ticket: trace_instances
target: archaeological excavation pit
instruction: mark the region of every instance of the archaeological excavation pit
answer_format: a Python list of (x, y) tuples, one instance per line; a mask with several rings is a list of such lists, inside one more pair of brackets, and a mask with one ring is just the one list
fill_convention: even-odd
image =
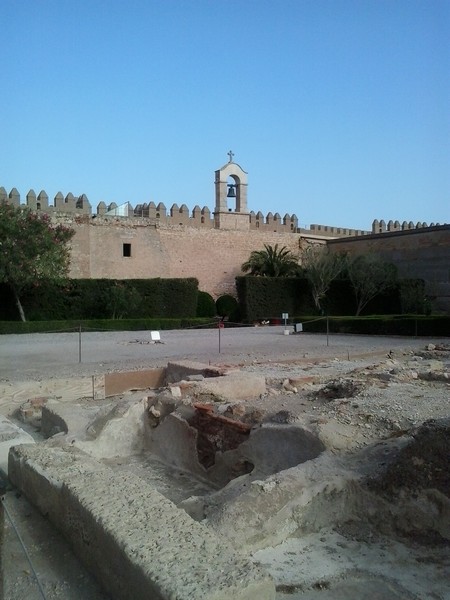
[[(401, 535), (448, 539), (447, 505), (440, 491), (418, 491), (417, 497), (391, 495), (386, 482), (399, 482), (398, 469), (391, 467), (386, 477), (366, 486), (367, 474), (384, 471), (386, 464), (410, 465), (412, 477), (422, 467), (427, 485), (430, 465), (422, 451), (418, 458), (415, 446), (401, 458), (408, 437), (395, 436), (355, 452), (352, 437), (355, 430), (333, 421), (334, 438), (330, 437), (330, 422), (322, 416), (325, 409), (344, 419), (352, 407), (356, 415), (364, 398), (349, 404), (348, 400), (360, 393), (351, 380), (333, 379), (314, 395), (292, 396), (291, 404), (272, 403), (272, 395), (258, 403), (264, 385), (254, 374), (231, 372), (224, 374), (210, 368), (206, 376), (191, 365), (176, 364), (172, 373), (159, 373), (159, 385), (147, 386), (141, 375), (125, 374), (126, 389), (118, 378), (103, 398), (85, 398), (70, 406), (54, 400), (43, 407), (42, 429), (51, 437), (45, 443), (15, 448), (10, 458), (11, 479), (68, 538), (78, 554), (115, 599), (141, 598), (143, 588), (151, 598), (241, 599), (280, 600), (307, 588), (321, 590), (337, 584), (347, 572), (333, 552), (336, 546), (356, 574), (363, 563), (364, 578), (350, 584), (364, 589), (368, 579), (382, 590), (391, 585), (384, 580), (382, 553), (395, 557)], [(411, 556), (401, 585), (412, 586), (408, 573), (417, 571), (417, 561), (428, 559), (421, 551)], [(303, 403), (315, 419), (308, 421), (289, 411), (294, 403)], [(327, 546), (326, 570), (316, 568)], [(438, 561), (433, 573), (438, 591), (440, 585)], [(388, 537), (377, 545), (375, 536), (382, 532)], [(364, 434), (371, 431), (365, 422), (358, 430)], [(111, 573), (111, 564), (118, 565), (117, 572)], [(177, 577), (173, 577), (173, 564), (177, 565)], [(440, 558), (439, 549), (432, 550)]]
[[(143, 452), (117, 464), (113, 458), (106, 461), (110, 466), (135, 470), (142, 477), (150, 480), (160, 492), (176, 503), (193, 495), (199, 496), (222, 488), (235, 479), (246, 476), (250, 480), (263, 478), (317, 457), (325, 448), (323, 444), (315, 435), (300, 427), (288, 425), (262, 424), (252, 425), (236, 418), (231, 418), (218, 412), (214, 405), (195, 402), (190, 406), (181, 404), (166, 414), (156, 424), (152, 418), (150, 427), (144, 429)], [(150, 405), (148, 412), (153, 417), (155, 412), (161, 411), (161, 402), (157, 401), (159, 409), (151, 411), (155, 404)]]
[[(42, 405), (41, 431), (49, 436), (45, 442), (15, 448), (10, 452), (9, 471), (11, 480), (69, 540), (76, 553), (115, 598), (141, 598), (143, 588), (153, 598), (197, 598), (225, 600), (231, 597), (270, 600), (274, 597), (274, 585), (267, 573), (252, 562), (246, 553), (241, 555), (230, 542), (204, 525), (206, 498), (218, 498), (238, 481), (238, 489), (315, 458), (326, 449), (321, 441), (306, 429), (290, 424), (264, 423), (257, 413), (246, 408), (250, 390), (259, 394), (265, 387), (265, 381), (235, 373), (223, 375), (213, 372), (211, 377), (183, 373), (184, 365), (176, 365), (174, 374), (166, 371), (161, 387), (153, 391), (141, 381), (142, 390), (121, 390), (119, 395), (102, 398), (85, 398), (73, 404), (50, 400)], [(174, 581), (165, 555), (178, 564), (179, 578)], [(120, 564), (121, 579), (111, 575), (111, 564)], [(232, 403), (223, 400), (234, 390)], [(136, 579), (136, 569), (147, 574)]]
[[(201, 497), (221, 489), (234, 480), (245, 477), (250, 481), (264, 478), (317, 457), (326, 447), (315, 434), (296, 424), (264, 422), (261, 413), (252, 409), (250, 394), (265, 391), (265, 380), (234, 372), (226, 376), (216, 369), (194, 363), (169, 363), (167, 368), (147, 371), (145, 377), (142, 372), (124, 373), (121, 380), (115, 372), (111, 378), (105, 376), (104, 389), (115, 394), (110, 397), (69, 407), (56, 401), (42, 407), (41, 431), (48, 437), (59, 432), (50, 443), (70, 443), (118, 472), (133, 472), (177, 505), (192, 496)], [(149, 383), (158, 389), (132, 392), (125, 387), (144, 387)]]

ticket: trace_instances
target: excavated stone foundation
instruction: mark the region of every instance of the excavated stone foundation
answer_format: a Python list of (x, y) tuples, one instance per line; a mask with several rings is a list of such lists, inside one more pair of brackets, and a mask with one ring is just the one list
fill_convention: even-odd
[[(131, 389), (115, 375), (109, 389), (123, 389), (120, 396), (87, 399), (71, 404), (50, 400), (42, 407), (41, 430), (49, 439), (41, 443), (14, 446), (9, 453), (9, 479), (62, 532), (85, 565), (92, 571), (113, 599), (252, 600), (299, 598), (305, 589), (319, 582), (323, 592), (333, 579), (337, 600), (346, 597), (357, 598), (362, 588), (384, 590), (392, 600), (405, 597), (405, 589), (416, 589), (406, 575), (402, 584), (388, 584), (377, 570), (375, 554), (363, 577), (345, 584), (341, 590), (336, 583), (343, 568), (334, 555), (337, 546), (351, 564), (357, 543), (368, 553), (375, 534), (399, 539), (403, 536), (419, 539), (432, 538), (445, 546), (450, 538), (448, 486), (413, 491), (393, 492), (408, 472), (408, 485), (413, 486), (415, 470), (423, 471), (423, 483), (443, 482), (444, 461), (436, 463), (436, 455), (448, 456), (448, 423), (432, 424), (416, 439), (438, 443), (428, 457), (411, 446), (412, 436), (399, 435), (354, 449), (349, 428), (334, 425), (332, 432), (325, 418), (297, 419), (287, 410), (263, 413), (256, 401), (266, 390), (265, 377), (180, 361), (142, 377), (135, 375), (125, 378)], [(301, 397), (317, 404), (336, 402), (339, 412), (364, 388), (334, 381)], [(380, 541), (380, 551), (402, 552), (401, 543)], [(291, 555), (302, 565), (302, 576), (288, 569)], [(442, 584), (438, 567), (433, 572), (437, 591)], [(291, 393), (294, 384), (286, 380), (282, 386)], [(158, 390), (146, 386), (148, 381), (157, 382)], [(326, 549), (317, 542), (319, 531)], [(276, 590), (269, 571), (278, 582)], [(437, 565), (443, 556), (436, 551)]]

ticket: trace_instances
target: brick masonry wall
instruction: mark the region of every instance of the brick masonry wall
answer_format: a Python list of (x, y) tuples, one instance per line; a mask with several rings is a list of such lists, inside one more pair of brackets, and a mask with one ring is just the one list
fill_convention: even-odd
[[(162, 278), (195, 277), (199, 280), (199, 289), (209, 292), (215, 297), (226, 293), (235, 294), (235, 277), (242, 274), (240, 266), (249, 256), (252, 251), (263, 249), (265, 244), (285, 246), (295, 253), (299, 252), (299, 234), (269, 232), (231, 231), (212, 229), (199, 229), (187, 227), (156, 227), (143, 220), (137, 223), (128, 219), (107, 220), (99, 219), (79, 220), (73, 226), (76, 232), (72, 242), (72, 255), (70, 276), (76, 278), (115, 278), (119, 279), (164, 277)], [(123, 244), (131, 244), (131, 257), (123, 256)]]

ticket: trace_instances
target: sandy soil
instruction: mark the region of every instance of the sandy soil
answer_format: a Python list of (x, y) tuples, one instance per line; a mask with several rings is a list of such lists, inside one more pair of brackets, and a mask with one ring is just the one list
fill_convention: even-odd
[[(150, 332), (85, 333), (80, 341), (78, 334), (47, 334), (0, 337), (0, 414), (11, 417), (24, 402), (34, 397), (52, 397), (69, 403), (92, 394), (92, 377), (101, 373), (164, 366), (171, 360), (186, 359), (222, 366), (237, 366), (245, 372), (264, 374), (268, 393), (247, 403), (247, 416), (256, 422), (299, 423), (319, 433), (329, 452), (345, 462), (346, 467), (367, 475), (367, 486), (392, 503), (400, 493), (419, 494), (438, 485), (436, 480), (448, 477), (448, 441), (439, 448), (444, 459), (433, 462), (428, 441), (420, 450), (403, 459), (398, 450), (390, 471), (381, 459), (368, 462), (367, 453), (381, 454), (398, 439), (413, 440), (423, 423), (432, 419), (439, 422), (449, 418), (450, 378), (450, 339), (415, 339), (357, 336), (330, 336), (305, 334), (285, 335), (283, 326), (262, 328), (161, 332), (161, 344), (151, 344)], [(290, 537), (280, 544), (253, 551), (255, 561), (265, 566), (274, 577), (277, 587), (277, 600), (363, 598), (398, 600), (402, 598), (445, 600), (450, 597), (448, 543), (442, 535), (409, 537), (391, 527), (386, 532), (376, 519), (364, 522), (359, 518), (324, 525), (321, 531), (311, 531)], [(48, 599), (79, 598), (96, 600), (104, 597), (81, 568), (72, 566), (69, 570), (79, 583), (62, 572), (61, 549), (56, 543), (46, 547), (47, 567), (38, 559)], [(10, 575), (4, 600), (40, 597), (25, 562), (11, 558), (17, 550), (11, 540), (6, 562)], [(24, 500), (9, 493), (6, 498), (19, 525), (34, 519), (43, 545), (53, 535)], [(448, 510), (448, 489), (442, 489), (440, 498)], [(419, 481), (418, 472), (425, 473), (428, 481)], [(30, 549), (36, 549), (36, 540), (30, 540)], [(14, 536), (11, 530), (6, 533), (12, 541)]]

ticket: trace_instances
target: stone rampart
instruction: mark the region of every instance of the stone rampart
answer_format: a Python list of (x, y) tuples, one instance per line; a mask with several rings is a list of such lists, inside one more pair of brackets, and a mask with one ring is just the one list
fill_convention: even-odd
[(439, 226), (439, 223), (430, 223), (430, 226), (425, 222), (418, 222), (415, 224), (411, 221), (403, 221), (401, 224), (398, 220), (394, 221), (390, 219), (387, 224), (384, 220), (379, 220), (375, 219), (372, 224), (372, 233), (375, 234), (389, 232), (396, 232), (408, 230), (421, 229), (430, 227)]
[[(398, 266), (401, 276), (422, 277), (427, 283), (427, 293), (432, 297), (449, 297), (448, 250), (446, 241), (428, 244), (427, 239), (437, 239), (437, 231), (443, 226), (421, 223), (373, 220), (372, 232), (317, 224), (311, 225), (309, 229), (300, 227), (296, 215), (254, 212), (244, 213), (228, 208), (228, 212), (216, 213), (196, 205), (191, 213), (186, 205), (173, 204), (168, 212), (164, 204), (147, 203), (139, 204), (133, 209), (129, 203), (121, 204), (99, 202), (96, 214), (92, 214), (90, 203), (84, 194), (77, 197), (70, 193), (64, 197), (60, 192), (55, 196), (53, 205), (49, 205), (48, 196), (43, 190), (37, 196), (32, 189), (27, 195), (25, 204), (21, 204), (20, 194), (14, 187), (9, 194), (0, 186), (0, 201), (50, 214), (53, 221), (73, 227), (76, 233), (71, 242), (71, 261), (70, 276), (74, 278), (109, 278), (116, 279), (197, 277), (200, 289), (217, 297), (226, 293), (235, 294), (235, 277), (242, 274), (240, 267), (254, 250), (261, 250), (266, 245), (285, 247), (296, 255), (310, 243), (332, 244), (334, 248), (362, 252), (374, 249)], [(408, 234), (420, 233), (419, 238), (403, 237)], [(443, 305), (448, 307), (450, 300), (445, 300)]]

